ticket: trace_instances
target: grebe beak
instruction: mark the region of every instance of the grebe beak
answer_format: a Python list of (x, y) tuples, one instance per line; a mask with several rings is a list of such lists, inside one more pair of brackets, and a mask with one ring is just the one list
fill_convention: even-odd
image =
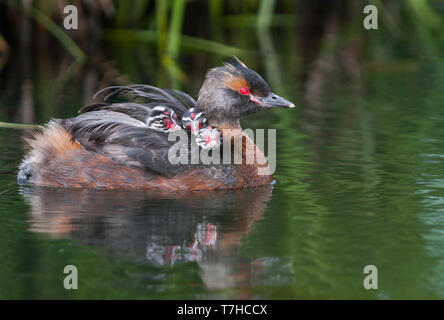
[(267, 108), (269, 107), (290, 108), (294, 108), (295, 106), (294, 104), (287, 100), (271, 92), (268, 96), (262, 97), (255, 97), (259, 102), (262, 106)]

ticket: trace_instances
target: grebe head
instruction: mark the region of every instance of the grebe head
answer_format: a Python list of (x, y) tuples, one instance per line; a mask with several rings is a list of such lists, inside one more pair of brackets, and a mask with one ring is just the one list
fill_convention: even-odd
[(190, 108), (190, 109), (186, 111), (183, 115), (181, 122), (183, 128), (193, 134), (197, 134), (199, 130), (207, 125), (207, 119), (202, 111), (196, 108)]
[(170, 108), (163, 106), (157, 106), (152, 109), (147, 117), (146, 122), (147, 126), (152, 129), (162, 132), (167, 133), (177, 130), (181, 129), (178, 123), (177, 117), (174, 111)]
[(224, 64), (224, 66), (215, 68), (208, 71), (206, 78), (199, 93), (199, 97), (197, 103), (198, 108), (204, 111), (209, 123), (216, 125), (227, 124), (238, 125), (240, 117), (262, 110), (273, 107), (293, 108), (294, 104), (281, 97), (271, 92), (270, 88), (266, 81), (257, 73), (249, 68), (236, 58)]

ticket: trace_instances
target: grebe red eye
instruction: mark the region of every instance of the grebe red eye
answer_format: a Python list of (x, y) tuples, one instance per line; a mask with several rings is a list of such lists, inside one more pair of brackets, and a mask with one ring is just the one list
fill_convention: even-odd
[(169, 112), (167, 111), (164, 112), (165, 115), (169, 115)]
[(239, 93), (243, 95), (245, 95), (249, 94), (249, 89), (245, 87), (243, 87), (239, 89)]
[(190, 115), (191, 119), (194, 119), (195, 115), (196, 114), (192, 113)]

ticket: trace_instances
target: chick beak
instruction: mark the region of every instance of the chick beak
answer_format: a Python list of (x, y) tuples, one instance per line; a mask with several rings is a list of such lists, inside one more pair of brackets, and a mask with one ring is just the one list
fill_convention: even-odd
[(294, 108), (295, 106), (294, 104), (287, 100), (271, 92), (270, 94), (264, 97), (260, 97), (256, 96), (254, 98), (255, 102), (259, 102), (260, 105), (265, 108), (273, 107), (286, 108)]

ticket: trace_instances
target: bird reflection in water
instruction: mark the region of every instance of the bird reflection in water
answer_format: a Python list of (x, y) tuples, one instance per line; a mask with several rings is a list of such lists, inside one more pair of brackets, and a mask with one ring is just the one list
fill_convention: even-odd
[(272, 184), (260, 187), (233, 191), (172, 193), (141, 190), (102, 190), (22, 187), (21, 192), (30, 206), (30, 230), (56, 237), (78, 239), (85, 244), (98, 247), (105, 247), (111, 254), (120, 258), (161, 267), (176, 266), (186, 262), (195, 262), (200, 266), (202, 280), (208, 288), (225, 288), (237, 286), (256, 273), (261, 260), (246, 261), (240, 257), (241, 239), (251, 231), (255, 223), (263, 217), (267, 202), (271, 198)]

